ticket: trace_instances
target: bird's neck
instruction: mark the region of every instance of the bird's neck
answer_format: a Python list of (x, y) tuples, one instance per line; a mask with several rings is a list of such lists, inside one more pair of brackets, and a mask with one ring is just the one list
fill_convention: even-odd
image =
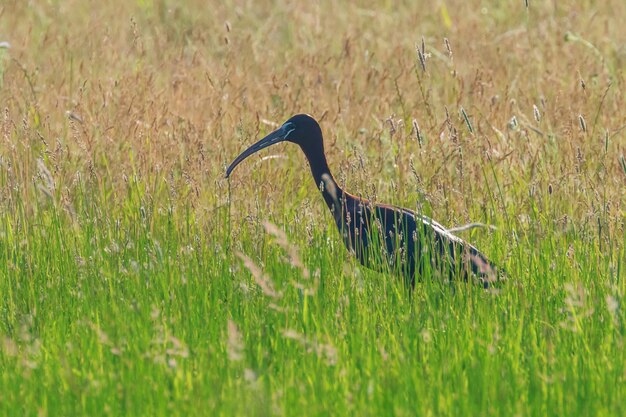
[(326, 204), (335, 217), (340, 216), (342, 206), (345, 197), (344, 192), (333, 177), (331, 173), (323, 151), (312, 152), (304, 147), (302, 147), (309, 163), (312, 174), (316, 185), (321, 192)]

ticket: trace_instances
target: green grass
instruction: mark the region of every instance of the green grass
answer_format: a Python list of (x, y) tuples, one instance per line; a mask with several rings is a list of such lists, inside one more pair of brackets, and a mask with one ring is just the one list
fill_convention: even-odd
[[(196, 221), (187, 206), (145, 208), (129, 185), (128, 204), (117, 212), (104, 210), (105, 202), (95, 200), (73, 208), (73, 215), (42, 197), (36, 214), (25, 215), (18, 200), (12, 213), (4, 212), (0, 250), (2, 347), (0, 351), (0, 414), (111, 415), (320, 415), (459, 414), (562, 415), (622, 415), (625, 376), (623, 287), (624, 250), (603, 250), (585, 237), (585, 230), (559, 234), (552, 223), (534, 219), (536, 227), (548, 230), (542, 236), (531, 231), (516, 245), (501, 231), (481, 240), (486, 251), (497, 254), (500, 246), (513, 248), (507, 264), (511, 281), (492, 292), (459, 282), (453, 285), (430, 281), (418, 285), (411, 295), (395, 278), (363, 269), (347, 255), (336, 232), (330, 227), (307, 234), (304, 225), (287, 226), (290, 243), (266, 234), (262, 226), (229, 219), (245, 252), (274, 285), (276, 294), (263, 290), (230, 248), (228, 208), (217, 209), (207, 221)], [(294, 251), (305, 267), (294, 267)]]
[[(335, 5), (326, 1), (295, 6), (279, 2), (178, 3), (158, 0), (114, 3), (54, 2), (32, 6), (15, 1), (0, 5), (0, 42), (9, 41), (0, 58), (0, 415), (171, 415), (250, 416), (368, 415), (626, 416), (625, 295), (626, 244), (623, 154), (625, 141), (624, 2), (565, 1), (556, 3), (467, 1)], [(309, 112), (320, 119), (331, 169), (348, 192), (419, 210), (448, 226), (477, 221), (496, 226), (496, 230), (478, 229), (462, 234), (508, 272), (509, 280), (491, 291), (463, 282), (447, 283), (427, 279), (410, 292), (395, 275), (366, 270), (346, 251), (296, 146), (282, 145), (263, 153), (282, 158), (249, 158), (225, 181), (223, 168), (244, 148), (296, 112)], [(425, 36), (426, 73), (414, 50)], [(450, 59), (443, 38), (448, 38), (454, 55)], [(420, 141), (413, 128), (413, 119), (420, 125)]]

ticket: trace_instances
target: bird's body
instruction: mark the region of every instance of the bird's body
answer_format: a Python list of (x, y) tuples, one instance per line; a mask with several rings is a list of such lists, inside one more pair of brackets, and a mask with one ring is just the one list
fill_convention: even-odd
[(496, 270), (492, 263), (473, 246), (445, 229), (442, 225), (425, 216), (408, 209), (375, 203), (352, 195), (342, 190), (331, 175), (324, 153), (322, 134), (318, 123), (309, 115), (296, 115), (287, 121), (282, 127), (250, 147), (235, 159), (228, 168), (226, 175), (228, 177), (236, 165), (248, 156), (263, 148), (282, 141), (290, 141), (300, 146), (308, 160), (315, 183), (319, 188), (348, 250), (352, 251), (363, 265), (378, 270), (390, 270), (399, 272), (413, 285), (416, 279), (426, 275), (468, 280), (472, 275), (486, 284), (496, 279)]
[(338, 205), (332, 195), (325, 199), (334, 218), (338, 229), (348, 250), (352, 251), (362, 264), (373, 269), (394, 271), (404, 276), (412, 286), (415, 282), (415, 278), (427, 275), (468, 280), (472, 275), (486, 283), (493, 280), (495, 276), (490, 261), (473, 246), (450, 232), (440, 224), (425, 216), (404, 208), (383, 204), (377, 204), (336, 189)]

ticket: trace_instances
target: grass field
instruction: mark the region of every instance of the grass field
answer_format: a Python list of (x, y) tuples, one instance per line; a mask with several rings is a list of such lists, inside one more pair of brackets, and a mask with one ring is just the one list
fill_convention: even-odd
[[(626, 160), (626, 3), (621, 0), (478, 1), (360, 2), (339, 6), (333, 1), (192, 1), (148, 0), (106, 2), (5, 0), (0, 5), (0, 136), (0, 415), (33, 416), (89, 415), (331, 416), (626, 416)], [(297, 146), (280, 144), (240, 164), (228, 183), (224, 169), (239, 152), (295, 113), (308, 112), (321, 121), (330, 168), (347, 191), (379, 201), (417, 209), (450, 227), (479, 221), (496, 227), (461, 234), (508, 271), (509, 281), (491, 291), (468, 284), (424, 280), (411, 294), (395, 276), (363, 269), (345, 249)]]

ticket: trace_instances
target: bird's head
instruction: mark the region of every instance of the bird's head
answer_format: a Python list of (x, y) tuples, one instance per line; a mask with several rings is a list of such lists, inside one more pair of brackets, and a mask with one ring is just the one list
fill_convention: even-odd
[(304, 114), (299, 114), (292, 117), (284, 123), (281, 127), (267, 135), (244, 151), (231, 163), (226, 172), (227, 179), (236, 166), (246, 158), (260, 150), (267, 147), (280, 142), (291, 142), (299, 145), (306, 153), (309, 149), (323, 152), (322, 136), (321, 129), (317, 121), (311, 116)]

